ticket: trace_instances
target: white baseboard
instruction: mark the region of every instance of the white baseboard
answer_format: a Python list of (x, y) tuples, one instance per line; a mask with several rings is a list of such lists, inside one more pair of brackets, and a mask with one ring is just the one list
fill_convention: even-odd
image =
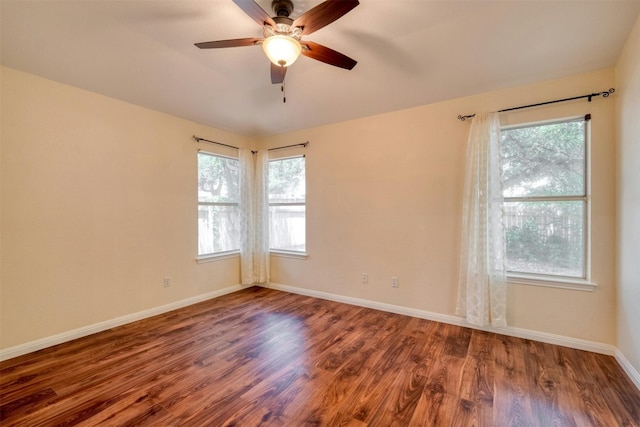
[(615, 356), (616, 360), (627, 374), (631, 380), (636, 386), (640, 391), (640, 374), (633, 366), (629, 360), (625, 357), (623, 353), (616, 349)]
[(619, 351), (612, 345), (585, 340), (509, 326), (504, 328), (486, 327), (480, 327), (468, 323), (462, 318), (455, 316), (432, 312), (357, 298), (323, 292), (274, 283), (261, 286), (293, 293), (325, 299), (404, 315), (465, 327), (511, 336), (543, 342), (613, 356)]
[(244, 289), (249, 286), (235, 285), (204, 294), (171, 303), (101, 322), (58, 334), (33, 341), (5, 349), (0, 350), (0, 361), (6, 360), (79, 338), (150, 317), (184, 307)]

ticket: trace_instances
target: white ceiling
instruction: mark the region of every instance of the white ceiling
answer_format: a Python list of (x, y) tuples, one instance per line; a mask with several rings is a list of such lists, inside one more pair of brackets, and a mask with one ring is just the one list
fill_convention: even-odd
[[(260, 47), (201, 50), (192, 45), (196, 42), (261, 36), (261, 28), (230, 0), (121, 0), (45, 0), (1, 0), (1, 58), (4, 65), (208, 125), (248, 135), (270, 135), (530, 83), (613, 66), (640, 11), (640, 0), (632, 1), (498, 1), (360, 0), (361, 4), (339, 20), (302, 39), (318, 42), (359, 61), (351, 72), (302, 57), (287, 71), (286, 86), (287, 103), (283, 104), (279, 85), (270, 84), (269, 64)], [(296, 15), (320, 3), (320, 0), (294, 0)], [(270, 0), (257, 0), (262, 7), (270, 13)]]

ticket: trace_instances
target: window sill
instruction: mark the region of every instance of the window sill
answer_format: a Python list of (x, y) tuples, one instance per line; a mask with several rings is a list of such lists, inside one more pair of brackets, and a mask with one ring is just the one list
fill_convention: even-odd
[(214, 254), (204, 255), (200, 256), (196, 259), (197, 263), (206, 263), (211, 262), (228, 259), (237, 257), (241, 256), (239, 251), (228, 251), (226, 252), (222, 252)]
[(597, 284), (586, 279), (560, 278), (561, 277), (555, 278), (538, 276), (520, 275), (508, 275), (507, 278), (508, 283), (523, 285), (537, 286), (576, 290), (592, 292), (597, 286)]
[(275, 250), (271, 249), (269, 254), (273, 256), (280, 257), (298, 259), (307, 259), (309, 255), (305, 252), (297, 252), (291, 251)]

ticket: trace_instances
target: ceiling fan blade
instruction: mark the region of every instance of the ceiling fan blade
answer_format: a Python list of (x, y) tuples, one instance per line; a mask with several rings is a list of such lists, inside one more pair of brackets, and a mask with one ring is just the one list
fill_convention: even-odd
[(350, 70), (358, 63), (356, 61), (341, 53), (314, 42), (304, 41), (300, 43), (305, 47), (300, 54), (305, 56), (328, 64)]
[(272, 63), (271, 64), (271, 80), (272, 84), (280, 84), (284, 82), (285, 77), (287, 68), (276, 65)]
[(257, 44), (263, 40), (259, 38), (243, 38), (241, 39), (234, 39), (214, 41), (195, 43), (195, 47), (196, 46), (201, 49), (222, 48), (237, 47), (248, 46), (252, 46)]
[(253, 0), (233, 0), (234, 3), (239, 7), (248, 15), (253, 19), (261, 26), (267, 24), (273, 27), (277, 26), (276, 25), (272, 18)]
[(359, 0), (327, 0), (306, 12), (296, 19), (292, 25), (303, 28), (302, 34), (307, 35), (312, 33), (338, 19), (353, 9), (359, 4)]

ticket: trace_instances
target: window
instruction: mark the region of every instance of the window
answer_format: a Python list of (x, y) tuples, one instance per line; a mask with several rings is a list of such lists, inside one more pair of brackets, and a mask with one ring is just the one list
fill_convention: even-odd
[(269, 160), (268, 175), (269, 209), (270, 243), (270, 249), (278, 251), (306, 252), (306, 236), (305, 225), (306, 205), (305, 158), (300, 157)]
[(506, 234), (507, 272), (513, 274), (538, 275), (583, 279), (587, 278), (588, 185), (587, 167), (587, 118), (506, 128), (502, 129), (503, 174), (504, 184), (504, 221)]
[(198, 256), (205, 256), (239, 250), (240, 244), (239, 187), (239, 160), (203, 152), (198, 152)]

